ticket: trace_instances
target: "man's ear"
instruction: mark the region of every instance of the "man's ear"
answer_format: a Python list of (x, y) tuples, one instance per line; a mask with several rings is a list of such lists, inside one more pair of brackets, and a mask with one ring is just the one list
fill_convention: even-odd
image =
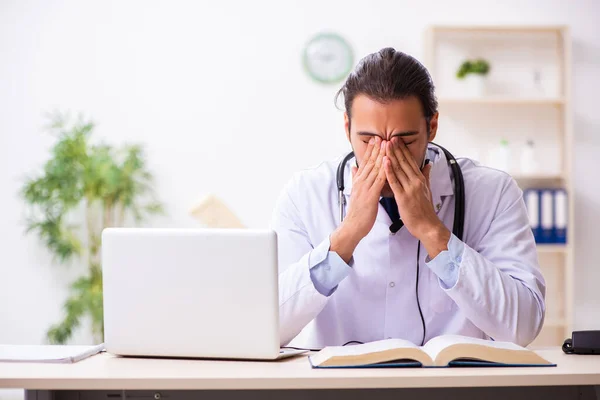
[(344, 127), (348, 141), (351, 142), (350, 137), (350, 120), (348, 115), (346, 111), (344, 114)]
[(434, 140), (436, 136), (438, 127), (439, 112), (437, 113), (436, 113), (430, 118), (429, 123), (429, 134), (428, 141), (430, 142)]

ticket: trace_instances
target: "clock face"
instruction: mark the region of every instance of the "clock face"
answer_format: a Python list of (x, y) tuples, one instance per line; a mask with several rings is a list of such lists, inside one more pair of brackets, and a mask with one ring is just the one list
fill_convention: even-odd
[(305, 47), (303, 56), (304, 66), (308, 73), (314, 80), (324, 83), (336, 83), (345, 78), (352, 68), (353, 62), (353, 53), (351, 47), (343, 38), (338, 35), (330, 33), (320, 34), (311, 39)]

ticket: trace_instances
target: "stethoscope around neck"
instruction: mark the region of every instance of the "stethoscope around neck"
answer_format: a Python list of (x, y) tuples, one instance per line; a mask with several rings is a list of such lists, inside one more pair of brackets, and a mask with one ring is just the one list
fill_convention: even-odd
[[(455, 190), (455, 209), (453, 227), (453, 234), (461, 241), (464, 229), (465, 207), (464, 182), (461, 169), (455, 158), (450, 152), (440, 145), (429, 142), (443, 151), (453, 174)], [(354, 158), (354, 152), (350, 152), (343, 159), (338, 166), (336, 176), (338, 194), (339, 218), (340, 224), (343, 220), (345, 215), (346, 200), (343, 192), (345, 187), (344, 182), (344, 174), (346, 165), (348, 161)]]

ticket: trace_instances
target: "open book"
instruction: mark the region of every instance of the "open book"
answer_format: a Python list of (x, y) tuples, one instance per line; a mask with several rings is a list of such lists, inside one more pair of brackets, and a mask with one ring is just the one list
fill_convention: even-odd
[(423, 346), (418, 346), (408, 341), (400, 339), (389, 339), (351, 346), (339, 346), (327, 347), (308, 357), (313, 368), (352, 367), (421, 367), (478, 366), (556, 366), (536, 353), (513, 343), (492, 341), (456, 335), (443, 335), (430, 340)]

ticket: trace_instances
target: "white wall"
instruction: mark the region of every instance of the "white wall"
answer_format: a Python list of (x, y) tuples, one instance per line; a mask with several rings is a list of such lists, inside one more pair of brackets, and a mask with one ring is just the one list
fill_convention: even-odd
[[(203, 194), (214, 193), (223, 198), (249, 227), (267, 227), (276, 196), (292, 172), (335, 156), (347, 149), (342, 127), (342, 115), (332, 104), (337, 86), (320, 86), (308, 80), (299, 62), (302, 48), (309, 36), (321, 30), (336, 30), (349, 39), (359, 57), (388, 45), (422, 57), (424, 28), (432, 23), (499, 24), (568, 24), (573, 28), (574, 60), (575, 157), (577, 224), (577, 328), (600, 328), (600, 295), (595, 287), (600, 278), (596, 250), (600, 217), (600, 181), (594, 179), (600, 147), (600, 116), (596, 113), (600, 62), (600, 1), (505, 1), (503, 5), (474, 0), (445, 2), (421, 1), (222, 1), (218, 2), (82, 1), (78, 0), (32, 1), (0, 1), (0, 252), (0, 343), (42, 343), (47, 326), (59, 318), (68, 283), (83, 268), (54, 266), (35, 238), (23, 236), (21, 203), (16, 195), (23, 176), (32, 173), (44, 161), (52, 141), (43, 131), (43, 113), (56, 109), (82, 111), (98, 122), (97, 135), (113, 143), (132, 141), (145, 142), (162, 199), (167, 203), (169, 216), (153, 222), (157, 226), (198, 226), (187, 211)], [(82, 343), (91, 339), (81, 332), (73, 342)]]

